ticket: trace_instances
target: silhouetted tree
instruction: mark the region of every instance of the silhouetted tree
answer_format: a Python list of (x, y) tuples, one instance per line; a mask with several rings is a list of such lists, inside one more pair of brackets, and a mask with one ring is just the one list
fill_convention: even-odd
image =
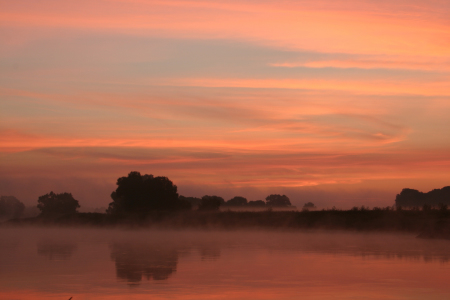
[(76, 213), (76, 211), (80, 206), (77, 200), (74, 199), (71, 193), (67, 193), (55, 194), (53, 191), (47, 194), (39, 197), (37, 206), (41, 211), (42, 215), (68, 214)]
[(401, 191), (401, 193), (396, 196), (395, 204), (398, 208), (399, 206), (406, 207), (423, 207), (423, 205), (428, 205), (434, 207), (438, 206), (439, 204), (450, 205), (450, 185), (441, 189), (435, 189), (426, 193), (421, 192), (417, 190), (413, 189), (406, 188)]
[(187, 201), (191, 206), (192, 207), (197, 207), (199, 206), (201, 202), (201, 198), (193, 197), (187, 197), (180, 195), (179, 198), (182, 201)]
[(188, 210), (192, 209), (192, 205), (191, 202), (186, 199), (180, 198), (178, 198), (178, 200), (177, 209), (184, 210)]
[(266, 204), (267, 206), (278, 207), (284, 207), (291, 206), (291, 203), (289, 199), (286, 195), (272, 194), (266, 197)]
[(206, 195), (202, 197), (201, 202), (199, 206), (198, 210), (219, 210), (220, 205), (224, 204), (225, 202), (223, 198), (218, 196), (210, 196)]
[(114, 214), (129, 213), (142, 215), (154, 210), (167, 210), (190, 209), (190, 204), (186, 201), (180, 200), (177, 191), (177, 186), (172, 183), (167, 177), (155, 177), (152, 175), (142, 175), (138, 172), (130, 172), (127, 177), (122, 177), (117, 180), (117, 189), (111, 195), (113, 202), (110, 203), (107, 212)]
[(310, 202), (308, 202), (304, 204), (303, 209), (304, 210), (316, 209), (316, 205), (315, 207), (314, 203)]
[(265, 201), (261, 200), (253, 200), (255, 201), (250, 201), (248, 202), (248, 206), (255, 207), (262, 207), (266, 206), (266, 205)]
[(225, 205), (230, 206), (243, 206), (247, 205), (248, 202), (246, 198), (238, 196), (235, 197), (229, 200), (225, 203)]
[(450, 186), (447, 186), (440, 189), (435, 189), (426, 193), (426, 197), (430, 205), (434, 206), (438, 206), (440, 204), (450, 204)]
[(11, 196), (1, 196), (0, 199), (0, 218), (19, 218), (23, 213), (25, 209), (25, 205), (16, 198), (17, 197)]
[(406, 188), (401, 191), (401, 193), (397, 195), (395, 200), (396, 206), (411, 207), (415, 206), (419, 207), (425, 204), (425, 197), (424, 193), (418, 191), (418, 190)]

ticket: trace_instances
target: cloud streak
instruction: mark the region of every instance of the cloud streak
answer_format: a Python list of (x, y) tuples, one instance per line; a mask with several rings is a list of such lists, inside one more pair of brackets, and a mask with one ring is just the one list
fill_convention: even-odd
[[(450, 105), (450, 40), (449, 5), (442, 1), (355, 1), (351, 0), (325, 1), (238, 1), (74, 0), (60, 1), (0, 0), (0, 159), (2, 192), (35, 198), (49, 189), (72, 192), (78, 191), (89, 201), (107, 201), (116, 179), (132, 170), (167, 176), (180, 186), (181, 192), (196, 196), (216, 190), (231, 194), (243, 191), (248, 198), (258, 198), (269, 192), (285, 191), (301, 196), (308, 188), (329, 195), (342, 189), (341, 203), (345, 203), (345, 195), (357, 195), (364, 204), (362, 190), (378, 190), (376, 200), (385, 203), (381, 196), (393, 195), (406, 185), (424, 190), (441, 187), (449, 180), (450, 142), (448, 136)], [(26, 191), (20, 188), (20, 182), (28, 182)]]
[(222, 1), (154, 1), (142, 2), (92, 1), (66, 1), (63, 6), (58, 0), (37, 2), (23, 0), (12, 3), (3, 0), (2, 20), (10, 26), (34, 26), (54, 28), (59, 27), (74, 28), (82, 30), (95, 30), (180, 38), (233, 38), (258, 41), (263, 43), (293, 48), (327, 52), (340, 52), (355, 53), (355, 48), (360, 53), (378, 54), (393, 53), (407, 55), (424, 55), (449, 56), (448, 40), (443, 39), (450, 28), (445, 18), (435, 18), (438, 9), (450, 10), (438, 3), (415, 2), (415, 7), (411, 5), (398, 5), (395, 9), (390, 5), (380, 5), (374, 1), (366, 1), (363, 6), (347, 1), (338, 1), (328, 9), (329, 1), (315, 4), (304, 2), (285, 2), (278, 4), (271, 1), (258, 2), (248, 1), (230, 1), (226, 4)]

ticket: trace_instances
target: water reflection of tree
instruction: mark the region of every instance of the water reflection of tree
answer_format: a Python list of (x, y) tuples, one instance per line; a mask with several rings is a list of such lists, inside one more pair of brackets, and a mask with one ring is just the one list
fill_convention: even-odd
[(220, 257), (221, 253), (220, 247), (216, 246), (211, 246), (203, 245), (198, 247), (198, 250), (201, 257), (201, 260), (216, 260)]
[(69, 242), (64, 241), (48, 240), (42, 240), (37, 243), (37, 251), (38, 255), (46, 256), (49, 260), (69, 260), (76, 248), (77, 248), (76, 244)]
[(147, 278), (147, 280), (167, 280), (176, 270), (178, 259), (178, 250), (174, 248), (170, 248), (154, 247), (150, 245), (145, 245), (118, 243), (113, 243), (111, 246), (111, 259), (115, 261), (117, 278), (127, 281), (130, 285), (137, 284), (141, 281), (143, 276)]

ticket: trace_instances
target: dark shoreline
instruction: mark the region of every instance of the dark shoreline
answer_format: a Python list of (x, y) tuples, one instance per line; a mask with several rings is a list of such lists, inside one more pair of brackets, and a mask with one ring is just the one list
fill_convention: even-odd
[(152, 228), (193, 229), (219, 229), (226, 230), (249, 229), (284, 229), (289, 230), (304, 229), (343, 230), (373, 232), (400, 232), (417, 234), (421, 238), (427, 238), (450, 239), (450, 211), (433, 209), (428, 211), (416, 210), (358, 210), (284, 211), (209, 211), (205, 212), (195, 211), (180, 211), (176, 212), (162, 211), (155, 211), (143, 216), (134, 216), (126, 215), (116, 216), (99, 213), (79, 213), (49, 217), (39, 217), (23, 219), (13, 219), (2, 223), (1, 226), (66, 226), (71, 227), (82, 226), (105, 227)]

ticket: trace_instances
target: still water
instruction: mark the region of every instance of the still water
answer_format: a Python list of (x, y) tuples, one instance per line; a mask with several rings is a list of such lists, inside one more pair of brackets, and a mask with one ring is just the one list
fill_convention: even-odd
[(99, 229), (1, 228), (0, 233), (0, 299), (117, 299), (450, 299), (450, 241), (420, 240), (411, 235), (371, 234), (340, 232), (214, 231), (121, 230)]

